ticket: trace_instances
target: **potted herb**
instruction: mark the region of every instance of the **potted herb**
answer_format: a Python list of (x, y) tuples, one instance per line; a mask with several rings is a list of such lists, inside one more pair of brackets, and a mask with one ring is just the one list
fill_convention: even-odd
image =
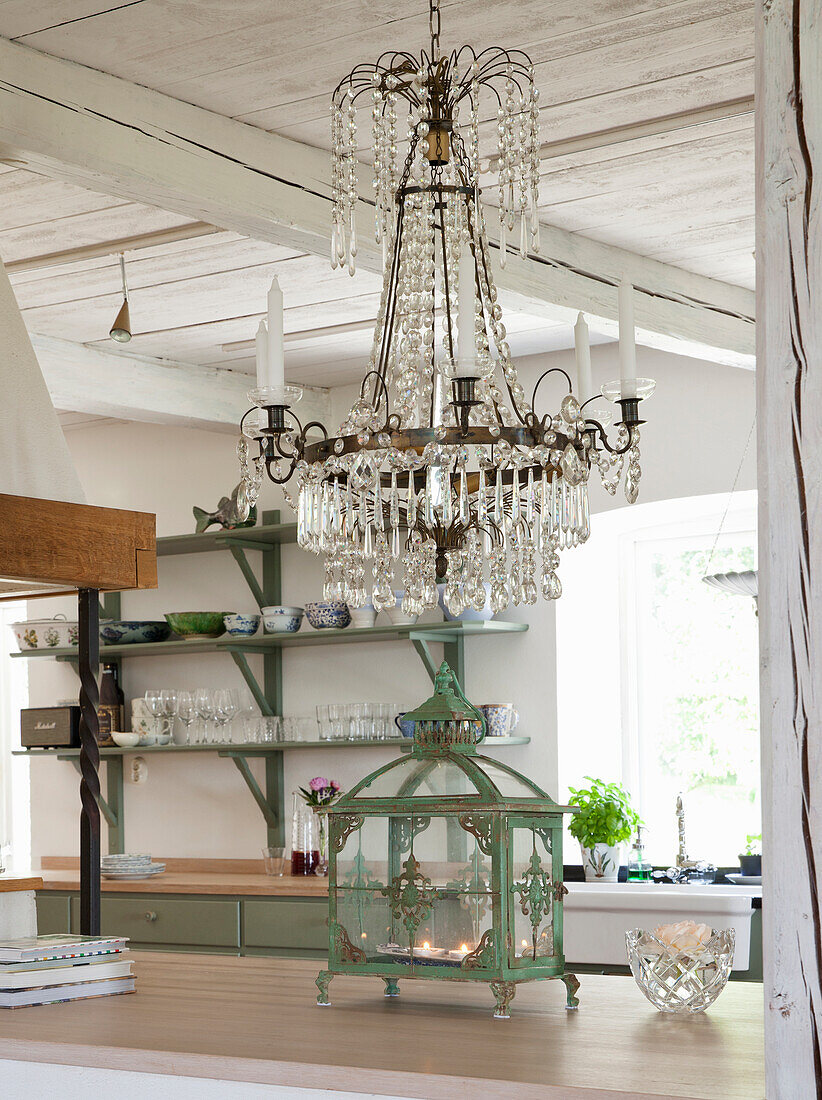
[(582, 861), (587, 881), (617, 881), (619, 867), (619, 844), (629, 839), (640, 822), (640, 818), (631, 805), (629, 795), (621, 785), (585, 776), (590, 787), (577, 789), (570, 788), (569, 804), (580, 808), (572, 815), (569, 825), (570, 832), (580, 843), (582, 851)]
[(740, 867), (743, 876), (761, 876), (761, 834), (748, 834), (746, 838), (746, 846), (745, 853), (739, 855)]

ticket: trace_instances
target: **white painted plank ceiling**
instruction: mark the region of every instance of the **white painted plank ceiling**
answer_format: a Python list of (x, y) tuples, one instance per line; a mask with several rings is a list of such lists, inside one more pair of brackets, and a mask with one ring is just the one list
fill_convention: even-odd
[[(541, 137), (545, 144), (540, 215), (548, 223), (731, 283), (753, 286), (753, 115), (744, 105), (753, 92), (753, 1), (747, 0), (461, 0), (442, 0), (443, 46), (503, 44), (530, 52), (541, 91)], [(329, 96), (332, 86), (356, 61), (371, 60), (386, 46), (422, 47), (427, 35), (426, 0), (318, 0), (311, 5), (275, 0), (58, 0), (0, 0), (0, 35), (52, 55), (79, 62), (292, 139), (327, 149)], [(376, 316), (378, 278), (361, 272), (353, 279), (331, 270), (326, 260), (223, 233), (137, 251), (127, 258), (135, 337), (128, 350), (161, 358), (251, 370), (250, 352), (223, 346), (252, 338), (273, 273), (281, 277), (286, 307), (286, 332), (303, 332)], [(0, 174), (0, 256), (10, 261), (182, 225), (180, 215), (100, 195), (7, 164)], [(11, 273), (29, 331), (85, 343), (104, 343), (120, 297), (116, 257), (103, 257), (52, 268)], [(368, 350), (369, 333), (306, 337), (287, 346), (289, 376), (317, 386), (355, 379)], [(512, 349), (519, 355), (569, 344), (569, 333), (525, 314), (508, 318)], [(490, 104), (483, 117), (483, 155), (494, 155), (495, 121)], [(651, 134), (641, 127), (675, 115)]]

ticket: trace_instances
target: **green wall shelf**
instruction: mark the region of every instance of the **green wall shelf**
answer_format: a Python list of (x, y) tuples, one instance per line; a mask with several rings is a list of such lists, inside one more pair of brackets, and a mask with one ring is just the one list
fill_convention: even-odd
[[(430, 644), (442, 644), (443, 656), (462, 683), (465, 678), (464, 640), (468, 637), (502, 637), (526, 632), (527, 623), (489, 622), (440, 622), (398, 626), (317, 630), (307, 627), (294, 634), (266, 635), (244, 640), (226, 636), (211, 640), (176, 640), (146, 644), (101, 646), (100, 659), (119, 662), (125, 658), (221, 653), (230, 655), (248, 685), (263, 715), (282, 715), (282, 656), (284, 649), (377, 642), (401, 642), (412, 645), (432, 681), (440, 662), (429, 650)], [(109, 825), (109, 852), (125, 851), (123, 800), (123, 757), (127, 755), (187, 752), (210, 752), (232, 759), (265, 818), (268, 846), (284, 846), (283, 751), (294, 748), (321, 748), (404, 747), (399, 740), (382, 741), (323, 741), (283, 742), (271, 745), (205, 745), (149, 746), (131, 749), (101, 748), (107, 771), (107, 796), (99, 798), (101, 812)], [(263, 523), (257, 527), (157, 538), (157, 557), (213, 552), (229, 552), (236, 562), (258, 606), (281, 604), (281, 546), (296, 543), (296, 523), (280, 524), (278, 511), (263, 513)], [(23, 659), (48, 657), (77, 665), (76, 648), (17, 651), (11, 656)], [(79, 750), (55, 749), (28, 749), (17, 754), (30, 757), (54, 756), (78, 766)], [(265, 759), (265, 790), (260, 787), (248, 764), (250, 758)], [(105, 596), (103, 616), (120, 617), (119, 593)], [(495, 747), (527, 744), (530, 738), (493, 738)], [(262, 658), (262, 679), (250, 668), (249, 657)], [(261, 568), (252, 564), (247, 555), (252, 552), (261, 554)]]

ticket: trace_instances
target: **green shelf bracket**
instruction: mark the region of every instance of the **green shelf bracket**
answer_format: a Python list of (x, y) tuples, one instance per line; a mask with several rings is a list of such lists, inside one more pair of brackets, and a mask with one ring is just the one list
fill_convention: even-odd
[[(238, 545), (235, 540), (228, 544), (231, 555), (237, 563), (250, 590), (259, 608), (267, 605), (264, 593), (258, 581), (254, 571), (245, 554), (245, 546), (250, 544)], [(266, 555), (272, 552), (274, 547), (261, 551)], [(254, 549), (260, 550), (261, 548), (258, 544)]]
[(265, 755), (265, 793), (261, 788), (251, 770), (248, 758), (259, 755), (253, 752), (233, 751), (221, 751), (219, 755), (233, 760), (263, 816), (267, 829), (267, 847), (283, 847), (285, 843), (283, 775), (283, 753), (269, 754)]
[[(123, 756), (105, 758), (107, 799), (100, 795), (97, 800), (101, 812), (108, 826), (108, 849), (111, 854), (125, 852), (123, 798)], [(59, 759), (69, 760), (80, 775), (81, 773), (79, 757), (58, 756)]]
[(422, 628), (418, 631), (413, 631), (408, 635), (433, 684), (440, 663), (434, 659), (429, 649), (429, 642), (435, 642), (444, 643), (444, 649), (443, 656), (455, 674), (460, 685), (464, 684), (465, 663), (464, 656), (464, 638), (460, 635), (444, 635), (433, 632), (427, 632)]
[(263, 715), (271, 716), (274, 712), (266, 696), (266, 692), (262, 688), (250, 667), (245, 652), (232, 649), (228, 650), (241, 673)]

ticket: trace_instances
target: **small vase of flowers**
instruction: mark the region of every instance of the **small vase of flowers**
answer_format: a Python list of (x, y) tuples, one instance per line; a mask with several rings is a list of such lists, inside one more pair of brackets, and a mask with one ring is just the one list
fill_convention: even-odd
[(328, 829), (326, 816), (323, 810), (332, 804), (341, 794), (341, 787), (338, 781), (318, 776), (310, 780), (307, 788), (299, 788), (299, 794), (308, 806), (317, 814), (319, 825), (319, 862), (315, 870), (315, 874), (321, 876), (327, 876), (329, 871), (328, 850)]

